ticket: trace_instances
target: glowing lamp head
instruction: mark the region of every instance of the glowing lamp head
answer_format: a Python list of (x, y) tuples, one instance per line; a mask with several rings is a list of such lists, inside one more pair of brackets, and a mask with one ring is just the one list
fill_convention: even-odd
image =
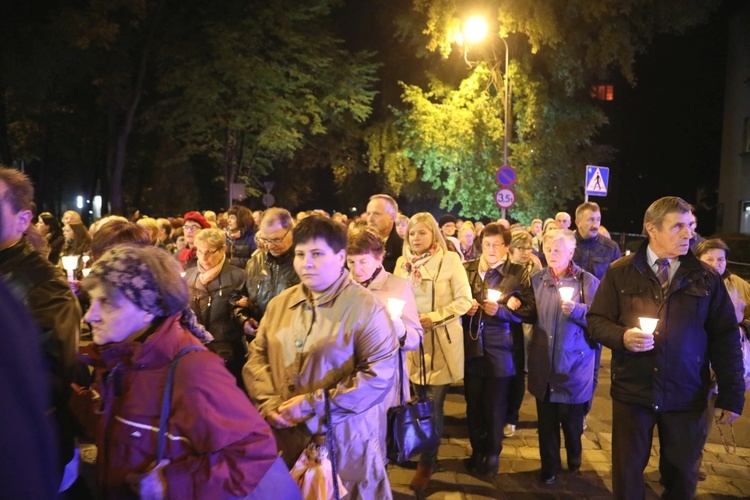
[(480, 16), (472, 16), (465, 21), (463, 28), (463, 34), (465, 41), (471, 44), (477, 44), (486, 38), (489, 30), (486, 20)]

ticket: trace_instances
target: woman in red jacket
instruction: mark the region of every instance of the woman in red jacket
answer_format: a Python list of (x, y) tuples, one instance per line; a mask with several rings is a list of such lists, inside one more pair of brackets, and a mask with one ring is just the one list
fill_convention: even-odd
[[(91, 297), (91, 306), (85, 318), (91, 324), (94, 342), (82, 352), (96, 371), (95, 389), (102, 395), (96, 426), (98, 485), (102, 491), (102, 498), (127, 498), (137, 496), (151, 498), (300, 498), (299, 489), (277, 457), (275, 441), (270, 429), (240, 389), (220, 358), (204, 348), (196, 336), (201, 331), (193, 315), (187, 312), (188, 292), (178, 263), (162, 250), (154, 247), (139, 248), (121, 245), (109, 250), (96, 263), (84, 284)], [(155, 463), (162, 405), (170, 364), (187, 347), (192, 348), (177, 363), (173, 378), (163, 459)]]

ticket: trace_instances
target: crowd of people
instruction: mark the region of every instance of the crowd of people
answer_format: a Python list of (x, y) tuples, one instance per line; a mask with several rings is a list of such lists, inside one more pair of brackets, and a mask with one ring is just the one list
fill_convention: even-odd
[[(442, 435), (444, 401), (451, 386), (463, 381), (471, 455), (464, 463), (469, 473), (497, 474), (504, 438), (514, 435), (525, 390), (536, 399), (542, 483), (553, 484), (562, 470), (562, 430), (568, 472), (578, 474), (582, 464), (582, 436), (597, 384), (602, 345), (612, 350), (613, 488), (616, 499), (642, 498), (654, 427), (658, 427), (661, 475), (665, 498), (693, 498), (701, 471), (701, 454), (711, 421), (728, 425), (743, 411), (745, 389), (739, 336), (749, 329), (750, 285), (726, 270), (727, 246), (720, 240), (701, 240), (694, 253), (695, 221), (691, 206), (676, 196), (656, 200), (644, 214), (644, 243), (625, 258), (601, 225), (601, 211), (597, 203), (583, 202), (572, 217), (566, 212), (522, 226), (502, 219), (484, 224), (421, 212), (410, 216), (400, 213), (395, 199), (386, 194), (373, 194), (362, 217), (270, 208), (262, 212), (235, 205), (224, 213), (191, 211), (178, 218), (107, 217), (86, 228), (76, 212), (66, 212), (59, 223), (52, 213), (33, 214), (33, 186), (21, 172), (0, 166), (0, 292), (18, 302), (6, 324), (24, 360), (40, 347), (40, 359), (13, 368), (12, 379), (49, 384), (49, 391), (3, 390), (13, 414), (0, 442), (27, 443), (28, 457), (37, 467), (3, 461), (3, 471), (17, 470), (32, 497), (61, 494), (84, 499), (86, 485), (76, 478), (77, 439), (91, 439), (97, 444), (96, 485), (104, 498), (300, 498), (300, 489), (288, 472), (311, 441), (326, 434), (346, 498), (391, 498), (386, 455), (387, 411), (418, 393), (433, 400), (435, 429)], [(426, 490), (438, 463), (438, 446), (422, 452), (410, 487), (418, 494)], [(90, 331), (91, 341), (82, 342), (82, 328)], [(49, 374), (39, 382), (39, 362)], [(643, 318), (655, 320), (656, 328), (646, 328)]]

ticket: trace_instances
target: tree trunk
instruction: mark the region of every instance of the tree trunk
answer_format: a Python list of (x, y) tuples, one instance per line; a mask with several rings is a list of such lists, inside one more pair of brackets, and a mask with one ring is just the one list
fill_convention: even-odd
[(122, 214), (124, 210), (123, 191), (122, 182), (127, 161), (127, 146), (133, 127), (134, 120), (143, 91), (145, 76), (151, 49), (152, 49), (160, 12), (164, 2), (160, 2), (154, 15), (141, 55), (138, 74), (132, 90), (132, 96), (128, 104), (123, 123), (119, 126), (116, 141), (114, 145), (114, 154), (110, 156), (111, 160), (110, 195), (111, 208), (113, 213)]

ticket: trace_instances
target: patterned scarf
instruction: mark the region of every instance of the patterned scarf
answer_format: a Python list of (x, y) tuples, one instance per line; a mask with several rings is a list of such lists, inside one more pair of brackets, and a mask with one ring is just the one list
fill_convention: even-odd
[(414, 255), (409, 247), (406, 248), (406, 253), (402, 267), (409, 275), (409, 279), (414, 287), (417, 287), (421, 285), (422, 279), (420, 269), (433, 255), (439, 247), (437, 242), (434, 242), (432, 246), (424, 253), (420, 255)]

